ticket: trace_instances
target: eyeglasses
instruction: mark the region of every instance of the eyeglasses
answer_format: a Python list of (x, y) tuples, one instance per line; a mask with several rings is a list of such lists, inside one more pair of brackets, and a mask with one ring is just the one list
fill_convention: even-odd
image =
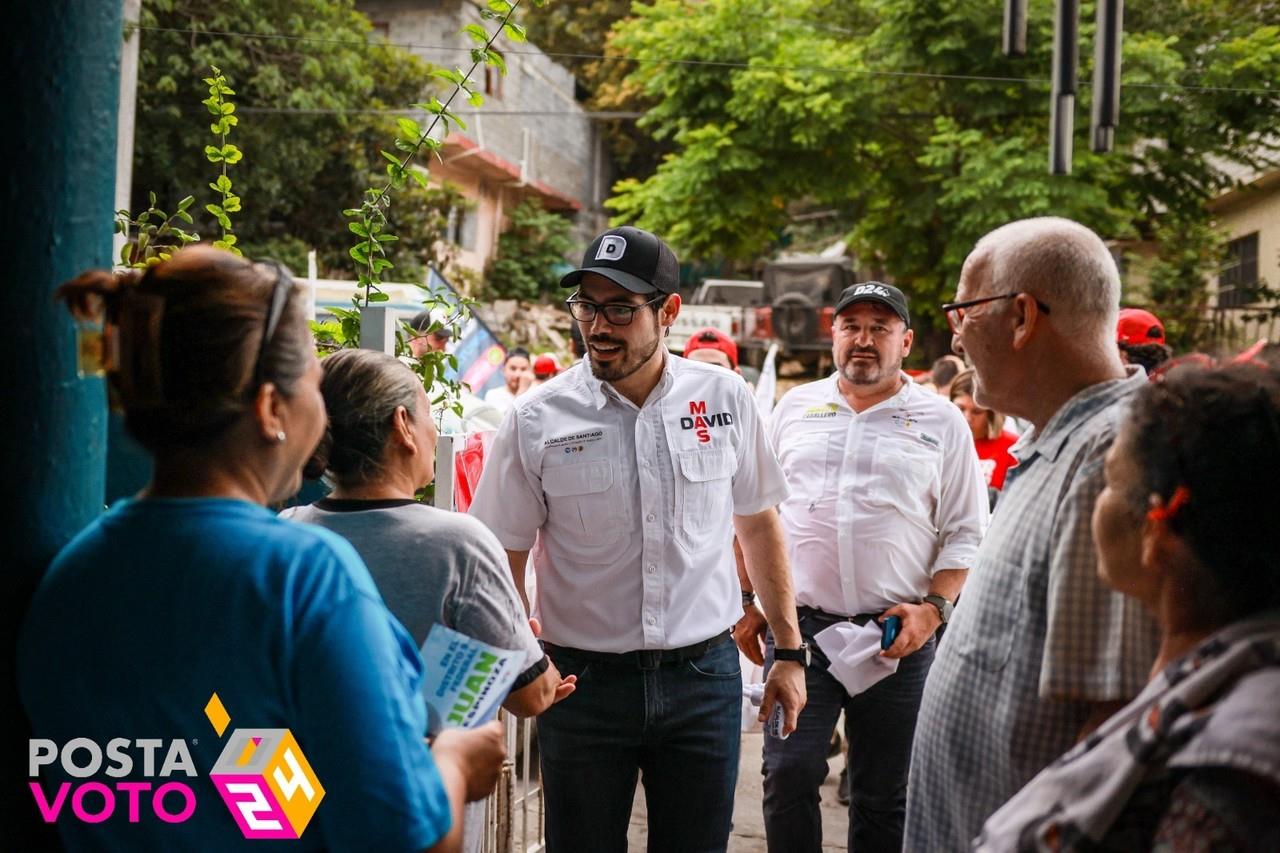
[(275, 261), (262, 261), (257, 264), (274, 270), (276, 277), (273, 285), (263, 333), (254, 367), (252, 388), (256, 390), (265, 380), (265, 363), (269, 344), (276, 330), (293, 287), (293, 280), (287, 268)]
[(670, 294), (660, 293), (659, 295), (638, 305), (619, 304), (617, 303), (601, 304), (575, 297), (566, 300), (566, 304), (575, 320), (585, 323), (589, 323), (595, 320), (598, 313), (602, 312), (609, 325), (618, 326), (628, 325), (633, 321), (635, 313), (643, 308), (666, 300)]
[[(966, 309), (979, 305), (995, 301), (1014, 298), (1022, 294), (1022, 292), (1012, 292), (1008, 293), (955, 303), (942, 304), (941, 309), (945, 315), (953, 333), (959, 333), (959, 329), (964, 319)], [(1046, 314), (1050, 314), (1050, 308), (1037, 298), (1035, 302), (1039, 310)]]

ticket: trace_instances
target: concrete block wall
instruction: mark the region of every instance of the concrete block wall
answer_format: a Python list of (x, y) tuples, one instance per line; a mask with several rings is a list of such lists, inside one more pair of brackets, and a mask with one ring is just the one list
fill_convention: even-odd
[[(516, 44), (504, 38), (498, 43), (507, 59), (508, 74), (501, 82), (501, 95), (487, 95), (484, 107), (468, 115), (469, 104), (456, 111), (468, 125), (465, 135), (517, 167), (525, 160), (526, 180), (543, 182), (559, 193), (579, 201), (586, 215), (578, 219), (590, 231), (598, 226), (597, 212), (609, 185), (597, 159), (604, 149), (596, 144), (597, 129), (575, 99), (573, 74), (540, 52), (533, 44), (537, 37), (537, 12), (529, 15), (530, 43)], [(481, 23), (491, 30), (494, 24), (481, 20), (477, 6), (465, 0), (359, 0), (356, 7), (370, 18), (391, 43), (413, 45), (410, 50), (432, 64), (469, 69), (471, 40), (459, 32), (469, 23)], [(483, 71), (479, 68), (473, 78), (483, 91)]]

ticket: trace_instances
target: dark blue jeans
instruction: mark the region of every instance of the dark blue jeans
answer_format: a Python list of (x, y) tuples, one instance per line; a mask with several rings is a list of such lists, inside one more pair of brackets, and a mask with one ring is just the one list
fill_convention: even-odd
[(625, 853), (637, 777), (644, 787), (648, 815), (649, 851), (703, 853), (727, 849), (740, 754), (741, 674), (736, 644), (725, 641), (698, 658), (649, 668), (580, 659), (562, 650), (548, 650), (562, 675), (578, 675), (577, 690), (537, 719), (546, 814), (546, 837), (548, 853)]
[[(817, 853), (823, 844), (819, 789), (828, 772), (827, 756), (830, 740), (841, 710), (845, 711), (850, 793), (848, 849), (860, 853), (899, 853), (902, 848), (908, 768), (916, 720), (926, 677), (934, 656), (935, 644), (933, 637), (914, 654), (901, 660), (897, 671), (857, 696), (849, 697), (840, 682), (827, 671), (827, 660), (813, 644), (813, 636), (833, 623), (829, 619), (801, 613), (800, 631), (815, 653), (806, 674), (807, 703), (799, 718), (797, 730), (785, 741), (765, 735), (763, 749), (763, 812), (770, 853)], [(773, 662), (773, 637), (766, 636), (766, 673)]]

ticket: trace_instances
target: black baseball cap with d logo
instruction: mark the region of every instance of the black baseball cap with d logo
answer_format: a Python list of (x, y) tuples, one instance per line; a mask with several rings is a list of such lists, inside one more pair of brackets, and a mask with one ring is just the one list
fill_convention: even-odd
[(560, 282), (560, 287), (576, 287), (586, 273), (598, 274), (634, 293), (649, 294), (658, 291), (670, 294), (679, 289), (679, 266), (674, 252), (657, 236), (647, 231), (630, 226), (623, 226), (604, 232), (593, 241), (584, 255), (581, 267), (565, 275)]
[(907, 299), (904, 293), (894, 286), (873, 281), (850, 285), (841, 294), (834, 307), (833, 315), (839, 315), (846, 307), (859, 302), (874, 302), (882, 304), (894, 311), (904, 322), (908, 328), (911, 324)]

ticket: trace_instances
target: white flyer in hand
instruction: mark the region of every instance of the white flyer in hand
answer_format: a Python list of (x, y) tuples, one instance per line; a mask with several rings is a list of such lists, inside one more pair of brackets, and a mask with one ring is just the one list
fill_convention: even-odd
[(494, 647), (438, 623), (433, 625), (421, 650), (425, 666), (425, 676), (422, 688), (428, 711), (428, 734), (433, 735), (446, 728), (473, 728), (493, 719), (519, 673), (524, 653)]
[(843, 621), (836, 623), (814, 635), (814, 640), (830, 662), (829, 671), (845, 688), (849, 696), (855, 696), (897, 671), (899, 660), (885, 657), (881, 654), (880, 644), (883, 632), (878, 622), (870, 622), (861, 626)]

